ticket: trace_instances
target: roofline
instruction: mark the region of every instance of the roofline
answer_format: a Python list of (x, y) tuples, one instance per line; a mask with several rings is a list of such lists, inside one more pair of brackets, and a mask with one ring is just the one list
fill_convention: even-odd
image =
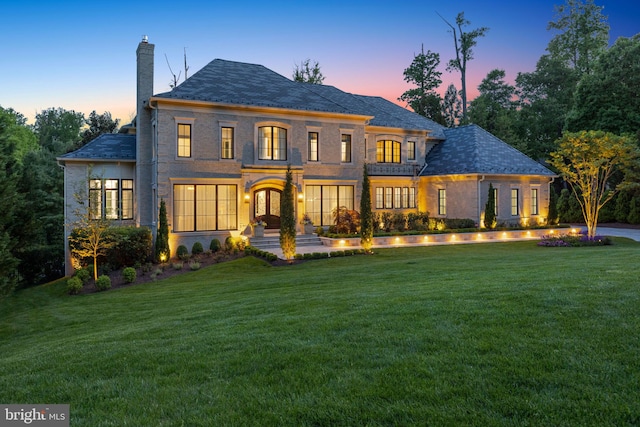
[(440, 138), (433, 136), (434, 130), (405, 128), (394, 126), (368, 125), (367, 125), (364, 132), (371, 132), (386, 133), (391, 131), (395, 133), (402, 133), (407, 135), (412, 134), (420, 134), (430, 139), (443, 141), (445, 138)]
[(134, 163), (138, 160), (134, 159), (116, 158), (77, 158), (57, 157), (56, 159), (59, 164), (62, 162), (76, 162), (81, 163), (79, 162), (85, 163), (89, 162), (98, 163), (96, 162), (103, 163), (123, 162), (126, 163)]
[(454, 176), (459, 176), (463, 175), (470, 176), (523, 176), (536, 176), (548, 178), (556, 178), (560, 176), (552, 173), (552, 175), (536, 173), (499, 173), (477, 172), (470, 172), (468, 173), (455, 173), (429, 174), (420, 174), (419, 177), (431, 177)]
[(156, 107), (151, 108), (156, 108), (160, 103), (174, 105), (195, 105), (203, 107), (218, 107), (234, 109), (243, 111), (262, 112), (269, 112), (267, 113), (279, 112), (284, 114), (301, 116), (310, 115), (322, 117), (348, 117), (352, 119), (358, 119), (367, 122), (373, 119), (376, 116), (347, 113), (310, 110), (300, 110), (292, 108), (262, 106), (256, 105), (236, 104), (211, 101), (189, 100), (152, 96), (149, 101), (150, 104), (155, 103)]

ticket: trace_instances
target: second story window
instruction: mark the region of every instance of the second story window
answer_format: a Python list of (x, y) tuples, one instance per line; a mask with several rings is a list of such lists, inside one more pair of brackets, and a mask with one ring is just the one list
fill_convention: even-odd
[(308, 132), (308, 161), (314, 161), (314, 162), (319, 160), (318, 149), (318, 132)]
[(401, 146), (400, 142), (388, 140), (383, 141), (377, 141), (376, 158), (377, 163), (400, 163), (400, 158)]
[(407, 144), (407, 159), (411, 161), (416, 159), (416, 148), (415, 141), (408, 141)]
[(191, 157), (191, 124), (178, 124), (177, 153), (178, 157)]
[(133, 180), (129, 179), (91, 179), (89, 182), (89, 203), (91, 219), (100, 219), (100, 218), (113, 220), (122, 219), (133, 219)]
[(341, 141), (341, 163), (350, 163), (352, 160), (351, 152), (352, 148), (351, 143), (351, 135), (347, 134), (342, 134)]
[(271, 126), (267, 126), (265, 127), (260, 127), (258, 134), (258, 142), (259, 160), (287, 160), (287, 129)]
[(221, 130), (222, 145), (222, 149), (221, 158), (226, 159), (234, 159), (234, 128), (230, 127), (222, 127)]

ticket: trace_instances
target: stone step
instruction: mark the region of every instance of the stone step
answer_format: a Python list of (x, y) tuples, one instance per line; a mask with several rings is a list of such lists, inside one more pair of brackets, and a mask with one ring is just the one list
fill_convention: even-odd
[[(279, 234), (266, 233), (265, 236), (260, 238), (254, 237), (249, 238), (250, 245), (259, 249), (267, 251), (274, 248), (280, 248)], [(300, 234), (296, 236), (296, 247), (311, 246), (322, 246), (322, 241), (316, 234), (308, 235)]]

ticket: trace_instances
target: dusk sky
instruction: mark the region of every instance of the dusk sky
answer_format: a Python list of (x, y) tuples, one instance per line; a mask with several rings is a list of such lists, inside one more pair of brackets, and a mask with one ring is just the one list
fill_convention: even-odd
[[(422, 0), (368, 1), (331, 0), (310, 2), (294, 1), (179, 2), (175, 1), (135, 2), (88, 2), (84, 1), (38, 2), (27, 1), (5, 3), (0, 18), (0, 58), (0, 106), (18, 111), (32, 121), (36, 113), (51, 107), (59, 107), (84, 113), (108, 111), (124, 125), (135, 115), (135, 49), (145, 34), (155, 46), (155, 93), (168, 91), (172, 79), (165, 56), (176, 74), (184, 78), (183, 54), (185, 47), (190, 76), (215, 58), (260, 64), (290, 78), (295, 65), (308, 58), (319, 63), (327, 84), (351, 93), (381, 96), (394, 102), (410, 86), (404, 82), (403, 73), (421, 48), (441, 54), (442, 93), (451, 82), (460, 88), (460, 75), (446, 71), (446, 63), (455, 55), (452, 35), (438, 13), (453, 24), (459, 11), (472, 23), (467, 30), (485, 26), (491, 28), (474, 49), (474, 60), (468, 63), (470, 99), (477, 94), (477, 86), (491, 69), (505, 69), (508, 82), (513, 82), (518, 72), (531, 72), (555, 32), (547, 31), (547, 24), (555, 18), (554, 6), (565, 0), (492, 1), (456, 0), (436, 2)], [(610, 26), (610, 44), (620, 37), (630, 37), (640, 32), (640, 0), (596, 0), (596, 4), (603, 6)]]

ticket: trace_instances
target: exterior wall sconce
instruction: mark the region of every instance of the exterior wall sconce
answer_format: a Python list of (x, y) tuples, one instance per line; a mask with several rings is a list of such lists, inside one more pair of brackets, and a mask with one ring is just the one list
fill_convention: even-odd
[(303, 202), (304, 198), (304, 197), (303, 193), (299, 193), (298, 196), (298, 202), (301, 202), (299, 203)]
[(245, 194), (244, 197), (244, 201), (245, 203), (249, 203), (250, 201), (250, 196), (249, 194)]

